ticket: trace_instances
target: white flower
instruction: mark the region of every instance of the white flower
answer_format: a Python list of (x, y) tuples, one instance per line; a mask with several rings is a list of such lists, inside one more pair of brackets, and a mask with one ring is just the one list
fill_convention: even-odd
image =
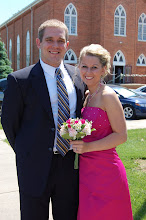
[(67, 138), (69, 138), (69, 137), (74, 140), (78, 139), (82, 139), (84, 137), (88, 135), (91, 135), (91, 128), (93, 131), (92, 126), (92, 121), (89, 122), (88, 120), (76, 118), (77, 119), (73, 119), (69, 118), (61, 127), (60, 131), (60, 135), (63, 136), (66, 134), (68, 134)]
[(83, 132), (87, 135), (86, 136), (91, 134), (91, 130), (89, 126), (86, 125), (82, 131)]
[(71, 128), (67, 129), (69, 130), (69, 136), (72, 137), (73, 137), (74, 141), (76, 139), (77, 131), (75, 129)]
[(60, 132), (60, 136), (61, 136), (67, 133), (66, 128), (65, 130), (65, 126), (61, 126)]

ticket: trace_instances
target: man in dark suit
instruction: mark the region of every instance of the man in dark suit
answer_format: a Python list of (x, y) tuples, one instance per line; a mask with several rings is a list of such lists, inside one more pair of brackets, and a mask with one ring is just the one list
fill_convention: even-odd
[(20, 195), (21, 220), (48, 220), (49, 216), (49, 202), (51, 197), (52, 205), (52, 211), (54, 220), (77, 220), (78, 198), (78, 170), (74, 170), (74, 162), (75, 154), (71, 147), (64, 157), (57, 151), (56, 144), (56, 138), (57, 134), (56, 130), (58, 117), (58, 100), (55, 70), (59, 67), (62, 73), (62, 77), (67, 89), (69, 99), (70, 117), (80, 117), (80, 113), (83, 101), (83, 86), (77, 73), (75, 75), (75, 68), (70, 65), (64, 65), (63, 59), (69, 45), (67, 28), (65, 24), (57, 20), (53, 19), (45, 22), (38, 28), (38, 37), (36, 40), (37, 47), (41, 50), (41, 60), (36, 64), (17, 71), (8, 75), (8, 85), (4, 96), (1, 121), (8, 140), (16, 155), (16, 160), (18, 180)]

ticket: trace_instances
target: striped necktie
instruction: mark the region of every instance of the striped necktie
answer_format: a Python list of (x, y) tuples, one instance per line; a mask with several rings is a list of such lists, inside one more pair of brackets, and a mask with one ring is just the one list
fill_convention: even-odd
[(67, 153), (70, 147), (69, 141), (62, 138), (59, 133), (60, 129), (61, 126), (63, 122), (64, 122), (70, 118), (70, 114), (69, 101), (67, 90), (62, 78), (61, 73), (61, 69), (59, 68), (57, 68), (55, 72), (56, 76), (57, 87), (58, 101), (58, 115), (57, 132), (57, 140), (56, 147), (59, 153), (63, 156)]

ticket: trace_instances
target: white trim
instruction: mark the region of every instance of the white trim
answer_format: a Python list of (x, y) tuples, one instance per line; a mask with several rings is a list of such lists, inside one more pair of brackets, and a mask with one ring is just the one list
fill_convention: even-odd
[(26, 36), (26, 66), (29, 66), (30, 64), (30, 33), (28, 29)]
[[(125, 57), (121, 50), (117, 51), (113, 58), (113, 80), (112, 78), (113, 82), (114, 84), (115, 82), (115, 66), (123, 66), (123, 73), (125, 73), (125, 66), (126, 64)], [(115, 55), (117, 59), (117, 61), (114, 61)], [(120, 61), (120, 60), (121, 56), (123, 61), (124, 62)]]
[[(143, 13), (139, 16), (139, 19), (138, 19), (138, 41), (146, 42), (146, 39), (145, 40), (143, 39), (144, 38), (144, 27), (145, 27), (145, 31), (146, 31), (146, 23), (144, 23), (144, 21), (146, 19), (146, 14), (145, 13)], [(139, 29), (141, 24), (141, 31), (140, 34), (143, 35), (141, 36), (142, 37), (142, 39), (139, 39)], [(139, 23), (139, 20), (141, 17), (142, 23)], [(146, 35), (146, 32), (145, 35)], [(146, 36), (145, 37), (146, 37)]]
[[(121, 52), (123, 51), (118, 50), (120, 51), (117, 51), (113, 58), (113, 65), (118, 66), (125, 66), (126, 64), (125, 57), (123, 53)], [(114, 61), (115, 55), (117, 57), (117, 61)], [(124, 62), (120, 61), (120, 57), (122, 57), (123, 61)], [(119, 54), (118, 55), (118, 53), (119, 53)]]
[(20, 68), (20, 37), (21, 36), (17, 35), (17, 70), (21, 69)]
[(9, 44), (9, 59), (12, 65), (12, 41), (10, 37)]
[[(126, 14), (125, 8), (121, 5), (119, 5), (116, 9), (114, 15), (114, 36), (119, 36), (126, 37)], [(120, 34), (120, 30), (122, 25), (121, 24), (121, 20), (124, 19), (125, 19), (124, 24), (124, 34)], [(120, 19), (118, 21), (118, 28), (117, 26), (118, 30), (118, 34), (115, 33), (115, 27), (116, 29), (115, 25), (116, 26), (115, 22), (116, 18)], [(125, 15), (125, 16), (122, 16), (120, 12), (120, 8), (119, 10), (120, 6), (122, 9), (121, 11), (124, 11)], [(115, 14), (118, 9), (119, 15), (115, 15)]]
[[(137, 61), (137, 63), (139, 58), (140, 64), (136, 63), (136, 66), (140, 66), (145, 67), (146, 65), (146, 56), (145, 58), (144, 54), (142, 54), (138, 57)], [(145, 64), (142, 64), (142, 61), (144, 58)]]
[[(69, 49), (66, 53), (64, 57), (64, 63), (75, 64), (77, 64), (77, 57), (75, 53), (72, 49)], [(65, 60), (65, 57), (67, 54), (68, 60)], [(74, 58), (74, 60), (71, 60), (72, 55)]]
[[(71, 3), (70, 4), (69, 3), (65, 9), (64, 14), (64, 22), (68, 28), (69, 35), (77, 36), (77, 11), (75, 6)], [(71, 24), (72, 18), (75, 18), (76, 20), (75, 29), (75, 33), (72, 33), (71, 30), (72, 25)], [(67, 16), (69, 19), (69, 27), (65, 21), (66, 19)], [(74, 17), (71, 13), (73, 10), (74, 9), (76, 13), (76, 14)], [(65, 15), (65, 13), (67, 9), (68, 9), (70, 13), (67, 15), (66, 13)]]

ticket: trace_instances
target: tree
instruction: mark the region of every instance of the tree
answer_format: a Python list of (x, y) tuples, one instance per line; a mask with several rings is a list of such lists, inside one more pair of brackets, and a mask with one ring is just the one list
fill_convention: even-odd
[(0, 79), (5, 78), (9, 75), (8, 74), (12, 72), (13, 70), (11, 67), (11, 63), (8, 58), (6, 48), (5, 50), (4, 44), (1, 40), (0, 38)]

